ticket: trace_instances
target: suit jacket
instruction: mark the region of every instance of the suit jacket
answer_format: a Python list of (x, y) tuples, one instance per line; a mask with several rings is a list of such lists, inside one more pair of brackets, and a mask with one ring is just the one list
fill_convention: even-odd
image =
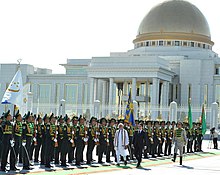
[(147, 137), (146, 133), (142, 130), (139, 134), (139, 131), (135, 131), (134, 133), (133, 140), (133, 144), (135, 148), (139, 148), (141, 149), (145, 148), (143, 147), (147, 145)]

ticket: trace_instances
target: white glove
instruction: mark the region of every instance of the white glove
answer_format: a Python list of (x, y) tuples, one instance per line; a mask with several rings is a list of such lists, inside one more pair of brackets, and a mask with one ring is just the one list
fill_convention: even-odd
[(84, 138), (84, 142), (87, 142), (88, 140), (88, 138)]
[(147, 146), (144, 146), (144, 150), (148, 149), (147, 148)]
[(34, 136), (33, 141), (36, 142), (36, 138)]
[(74, 135), (74, 131), (72, 131), (73, 136)]
[(22, 144), (23, 147), (27, 146), (26, 145), (26, 141), (23, 141)]
[(14, 140), (10, 140), (11, 147), (14, 147), (14, 142), (15, 144)]
[(115, 152), (117, 149), (117, 147), (114, 147)]
[(56, 131), (56, 135), (58, 135), (58, 131)]
[(132, 143), (131, 147), (134, 149), (134, 145)]
[(73, 140), (71, 138), (70, 143), (73, 143)]
[(94, 142), (97, 142), (97, 139), (95, 137)]
[(35, 133), (38, 133), (37, 129), (36, 131), (35, 129)]
[(57, 142), (57, 139), (55, 137), (54, 142)]

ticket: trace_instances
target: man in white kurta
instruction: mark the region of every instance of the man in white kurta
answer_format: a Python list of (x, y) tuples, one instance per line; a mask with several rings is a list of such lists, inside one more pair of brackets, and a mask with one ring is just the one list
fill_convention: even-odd
[(116, 131), (114, 141), (114, 145), (116, 153), (117, 163), (117, 165), (121, 165), (119, 164), (120, 160), (120, 155), (123, 156), (124, 160), (124, 164), (126, 165), (127, 164), (126, 157), (128, 154), (129, 156), (128, 147), (129, 143), (129, 139), (127, 131), (124, 129), (124, 125), (121, 123), (119, 123), (119, 129)]

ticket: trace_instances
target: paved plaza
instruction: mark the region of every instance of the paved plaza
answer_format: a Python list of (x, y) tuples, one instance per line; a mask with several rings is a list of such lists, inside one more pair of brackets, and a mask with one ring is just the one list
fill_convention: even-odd
[[(220, 150), (210, 149), (209, 147), (210, 141), (206, 140), (203, 143), (203, 152), (197, 153), (185, 154), (183, 158), (183, 166), (179, 166), (179, 159), (178, 157), (176, 163), (171, 162), (171, 157), (162, 157), (154, 159), (143, 159), (142, 166), (141, 168), (136, 168), (136, 162), (131, 162), (125, 167), (122, 162), (121, 166), (116, 166), (114, 162), (111, 164), (107, 164), (101, 165), (96, 163), (96, 160), (91, 166), (85, 165), (78, 167), (74, 166), (74, 163), (69, 165), (66, 169), (58, 166), (50, 169), (42, 167), (38, 164), (34, 164), (33, 169), (29, 171), (23, 170), (22, 169), (21, 164), (17, 166), (22, 170), (16, 172), (11, 171), (6, 173), (0, 171), (0, 174), (21, 174), (48, 175), (57, 174), (61, 175), (82, 174), (96, 174), (100, 175), (105, 174), (109, 175), (111, 174), (118, 175), (116, 174), (124, 175), (128, 175), (139, 174), (137, 175), (146, 174), (156, 174), (163, 173), (163, 175), (169, 174), (178, 174), (178, 175), (190, 173), (202, 175), (205, 174), (220, 174), (220, 165), (219, 167), (220, 159)], [(94, 150), (94, 154), (93, 156), (95, 160), (97, 157)], [(86, 154), (86, 148), (84, 152)], [(114, 159), (112, 156), (112, 162)], [(103, 159), (105, 162), (105, 157)]]

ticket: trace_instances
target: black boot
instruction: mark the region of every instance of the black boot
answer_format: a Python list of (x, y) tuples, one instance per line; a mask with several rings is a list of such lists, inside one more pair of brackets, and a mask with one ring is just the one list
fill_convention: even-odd
[(174, 162), (175, 162), (177, 154), (175, 153), (174, 152), (174, 156), (172, 160)]
[(180, 165), (182, 165), (182, 156), (180, 156)]

